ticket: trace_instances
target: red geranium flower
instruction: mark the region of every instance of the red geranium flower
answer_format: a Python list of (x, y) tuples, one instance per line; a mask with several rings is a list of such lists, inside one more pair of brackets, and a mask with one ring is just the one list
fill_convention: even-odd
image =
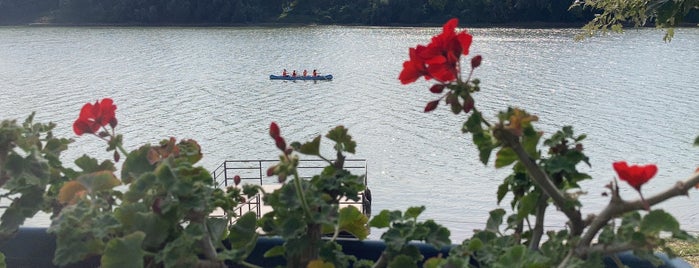
[(433, 37), (431, 43), (426, 46), (419, 45), (415, 48), (410, 48), (410, 60), (403, 63), (404, 68), (399, 77), (403, 84), (411, 83), (423, 76), (427, 79), (433, 78), (441, 82), (450, 82), (457, 79), (459, 72), (459, 62), (461, 55), (468, 55), (472, 40), (472, 36), (465, 31), (457, 33), (455, 31), (458, 24), (458, 19), (453, 18), (444, 24), (442, 33)]
[(613, 166), (618, 175), (620, 179), (625, 181), (639, 192), (642, 185), (649, 181), (657, 172), (658, 170), (657, 166), (653, 164), (643, 165), (633, 165), (629, 166), (625, 161), (613, 162)]
[(82, 108), (78, 119), (74, 122), (73, 127), (74, 131), (78, 136), (86, 133), (96, 133), (100, 128), (109, 124), (113, 129), (117, 124), (117, 120), (115, 116), (116, 105), (113, 104), (113, 100), (109, 98), (105, 98), (100, 102), (98, 99), (94, 104), (90, 103), (85, 104)]
[(403, 69), (399, 75), (399, 79), (402, 84), (408, 84), (413, 82), (423, 76), (427, 79), (430, 79), (429, 73), (427, 71), (427, 67), (422, 59), (418, 57), (417, 52), (418, 49), (424, 49), (424, 46), (419, 46), (416, 48), (409, 48), (409, 54), (410, 60), (403, 62)]

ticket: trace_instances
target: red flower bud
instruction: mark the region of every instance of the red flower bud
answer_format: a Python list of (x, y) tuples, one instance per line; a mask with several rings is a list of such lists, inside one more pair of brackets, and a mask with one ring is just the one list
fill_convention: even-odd
[(239, 175), (235, 175), (233, 179), (236, 186), (240, 184), (241, 180), (241, 177)]
[(286, 147), (286, 145), (285, 140), (280, 136), (278, 136), (273, 139), (275, 139), (275, 143), (278, 149), (282, 150), (280, 151), (285, 151)]
[(432, 111), (436, 109), (439, 103), (439, 100), (434, 100), (436, 101), (432, 101), (427, 104), (424, 110), (424, 112), (428, 112)]
[(462, 107), (464, 112), (466, 113), (470, 112), (470, 111), (474, 106), (474, 101), (470, 96), (465, 99)]
[(273, 176), (276, 168), (276, 165), (273, 165), (268, 168), (266, 173), (268, 177), (269, 177)]
[(114, 161), (117, 162), (119, 162), (120, 158), (120, 153), (119, 155), (118, 151), (115, 150), (114, 154), (113, 158), (114, 156)]
[(109, 121), (109, 124), (111, 128), (115, 128), (116, 127), (118, 122), (116, 118), (115, 117), (113, 118)]
[(471, 68), (474, 69), (480, 66), (482, 61), (482, 57), (481, 55), (477, 55), (471, 59)]
[(435, 84), (430, 88), (430, 92), (437, 94), (442, 93), (445, 87), (443, 84)]
[(269, 133), (272, 138), (275, 138), (280, 136), (280, 130), (278, 126), (275, 122), (272, 122), (270, 125)]

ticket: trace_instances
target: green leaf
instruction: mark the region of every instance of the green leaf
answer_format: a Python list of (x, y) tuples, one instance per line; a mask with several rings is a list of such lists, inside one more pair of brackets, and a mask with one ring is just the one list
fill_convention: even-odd
[(518, 156), (517, 155), (512, 148), (508, 147), (502, 147), (496, 154), (495, 167), (497, 168), (501, 168), (509, 165), (513, 163), (518, 160)]
[(325, 136), (328, 138), (336, 142), (336, 151), (343, 151), (351, 153), (355, 153), (356, 143), (352, 139), (352, 137), (348, 134), (348, 130), (342, 126), (338, 126), (332, 130)]
[(500, 203), (506, 195), (509, 190), (509, 184), (505, 182), (499, 185), (497, 192), (497, 204), (499, 205)]
[(486, 226), (486, 230), (497, 233), (499, 233), (499, 227), (502, 223), (503, 221), (503, 217), (506, 213), (504, 209), (496, 209), (489, 212), (490, 216), (487, 221)]
[(613, 227), (612, 225), (608, 225), (603, 228), (598, 237), (598, 241), (603, 244), (610, 244), (614, 242), (615, 236), (614, 232)]
[(224, 218), (212, 217), (206, 219), (206, 223), (209, 234), (213, 241), (222, 241), (224, 238), (224, 234), (226, 233), (228, 224), (228, 219)]
[(86, 155), (83, 156), (75, 160), (74, 163), (85, 172), (88, 173), (107, 170), (113, 171), (117, 170), (116, 169), (111, 161), (105, 161), (100, 164), (98, 164), (97, 160)]
[(481, 250), (485, 245), (481, 239), (477, 238), (472, 238), (474, 239), (469, 240), (467, 246), (468, 250), (473, 252)]
[(235, 224), (230, 227), (230, 232), (227, 239), (231, 245), (231, 249), (225, 249), (219, 253), (219, 258), (235, 262), (239, 262), (245, 260), (253, 250), (257, 244), (258, 236), (256, 229), (257, 228), (256, 221), (256, 214), (253, 212), (249, 212), (238, 218)]
[(699, 136), (697, 136), (694, 141), (694, 145), (693, 143), (694, 146), (699, 146)]
[(281, 245), (279, 245), (273, 247), (264, 253), (263, 257), (267, 258), (279, 256), (283, 256), (285, 252), (285, 247)]
[(662, 210), (653, 210), (646, 214), (641, 221), (640, 230), (644, 233), (656, 235), (662, 231), (666, 231), (674, 233), (680, 231), (679, 224), (677, 220), (670, 214)]
[(543, 268), (551, 265), (547, 265), (546, 258), (542, 256), (536, 252), (529, 251), (524, 245), (516, 245), (512, 247), (507, 249), (504, 254), (501, 255), (493, 266), (494, 267), (501, 267), (505, 268), (518, 267), (536, 268), (540, 267)]
[(349, 206), (341, 209), (340, 212), (338, 221), (340, 230), (344, 230), (353, 235), (357, 238), (361, 240), (365, 239), (369, 234), (369, 230), (367, 226), (368, 217), (362, 213), (354, 206)]
[(479, 151), (479, 158), (484, 165), (487, 165), (490, 155), (492, 151), (495, 147), (491, 139), (490, 135), (484, 132), (480, 132), (476, 133), (474, 132), (472, 137), (474, 144), (476, 144)]
[(388, 210), (382, 210), (379, 214), (375, 216), (370, 220), (369, 224), (371, 227), (380, 228), (386, 228), (390, 227), (390, 224), (392, 220), (391, 217), (391, 212)]
[(429, 231), (424, 239), (427, 243), (434, 246), (435, 248), (440, 249), (446, 246), (451, 245), (451, 241), (449, 238), (450, 232), (447, 228), (442, 226), (438, 224), (433, 220), (426, 220), (421, 226), (428, 227)]
[(398, 255), (389, 262), (388, 267), (391, 268), (409, 268), (413, 267), (417, 268), (418, 267), (416, 262), (410, 257), (406, 255)]
[(423, 263), (423, 268), (436, 268), (441, 267), (441, 265), (445, 264), (444, 259), (440, 257), (432, 257), (427, 260)]
[(482, 122), (482, 117), (480, 112), (476, 112), (472, 113), (464, 124), (462, 131), (467, 132), (475, 133), (479, 133), (483, 131), (481, 124)]
[(111, 189), (121, 184), (121, 183), (114, 175), (111, 171), (99, 171), (79, 176), (76, 180), (82, 184), (90, 193), (93, 193), (105, 190)]
[(109, 241), (106, 246), (104, 253), (101, 258), (101, 266), (105, 268), (137, 267), (143, 267), (143, 262), (144, 252), (141, 246), (145, 236), (144, 232), (135, 232), (121, 238), (116, 238)]
[(426, 208), (425, 206), (422, 206), (418, 207), (411, 207), (407, 209), (404, 215), (404, 219), (416, 219)]
[(127, 184), (141, 176), (142, 173), (151, 172), (155, 169), (155, 165), (151, 164), (150, 163), (147, 156), (150, 149), (150, 145), (146, 144), (138, 149), (129, 153), (126, 157), (122, 167), (121, 176), (124, 183)]
[(320, 151), (319, 147), (320, 147), (321, 136), (318, 136), (313, 139), (313, 141), (302, 144), (298, 150), (300, 153), (308, 155), (320, 155)]
[(536, 192), (531, 192), (525, 195), (520, 199), (518, 211), (518, 217), (521, 219), (525, 218), (527, 215), (531, 214), (535, 214), (535, 211), (540, 194), (541, 193), (534, 191)]
[(7, 268), (6, 263), (6, 259), (5, 255), (1, 252), (0, 253), (0, 268)]
[(526, 152), (532, 157), (536, 159), (539, 159), (540, 155), (538, 149), (537, 151), (537, 146), (542, 135), (540, 132), (538, 132), (534, 131), (532, 127), (527, 127), (529, 128), (525, 128), (525, 134), (522, 138), (522, 145), (525, 151)]

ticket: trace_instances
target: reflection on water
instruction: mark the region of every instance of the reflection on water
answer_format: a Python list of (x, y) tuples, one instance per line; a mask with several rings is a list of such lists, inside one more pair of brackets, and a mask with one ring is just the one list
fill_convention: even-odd
[[(86, 153), (109, 160), (103, 143), (92, 137), (74, 137), (70, 127), (83, 103), (111, 96), (117, 103), (118, 131), (124, 135), (127, 149), (173, 136), (179, 138), (194, 138), (200, 142), (206, 155), (201, 164), (212, 169), (225, 159), (274, 159), (278, 153), (266, 130), (271, 121), (277, 121), (288, 140), (308, 140), (342, 123), (358, 143), (356, 158), (369, 159), (368, 177), (374, 198), (374, 211), (426, 204), (425, 218), (432, 218), (452, 229), (454, 242), (468, 237), (473, 229), (482, 228), (489, 211), (496, 205), (495, 190), (508, 172), (481, 165), (469, 136), (459, 132), (465, 117), (451, 115), (444, 106), (429, 115), (421, 112), (426, 103), (436, 97), (427, 90), (431, 83), (422, 81), (403, 87), (396, 78), (411, 46), (427, 43), (440, 28), (315, 27), (281, 28), (45, 28), (16, 27), (0, 28), (0, 101), (5, 108), (0, 113), (0, 118), (22, 118), (37, 110), (37, 120), (58, 122), (57, 135), (76, 138), (64, 162)], [(680, 29), (671, 43), (662, 42), (662, 32), (648, 29), (629, 31), (625, 34), (574, 42), (575, 29), (512, 29), (486, 28), (470, 30), (474, 35), (472, 54), (483, 54), (484, 62), (474, 75), (482, 80), (482, 90), (475, 98), (485, 115), (493, 116), (508, 104), (521, 107), (540, 116), (538, 126), (548, 134), (565, 125), (574, 125), (576, 133), (589, 133), (585, 145), (593, 167), (584, 169), (595, 178), (585, 183), (585, 214), (594, 212), (606, 203), (603, 186), (615, 176), (610, 165), (615, 160), (659, 164), (660, 172), (643, 190), (649, 195), (690, 175), (699, 163), (699, 151), (690, 145), (698, 133), (699, 117), (694, 107), (699, 97), (699, 55), (699, 29)], [(691, 198), (677, 198), (663, 206), (677, 215), (685, 229), (699, 232), (698, 213)], [(271, 81), (268, 75), (283, 70), (315, 70), (335, 76), (331, 82)], [(563, 218), (552, 209), (551, 227), (562, 226)], [(48, 225), (48, 218), (30, 220), (29, 225)], [(637, 198), (631, 187), (624, 187), (624, 197)], [(509, 200), (501, 204), (508, 209)]]

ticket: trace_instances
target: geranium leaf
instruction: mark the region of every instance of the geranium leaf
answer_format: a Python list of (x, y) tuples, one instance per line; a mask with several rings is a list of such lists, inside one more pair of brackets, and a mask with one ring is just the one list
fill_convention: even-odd
[(390, 226), (391, 219), (389, 210), (382, 210), (379, 214), (375, 216), (370, 220), (369, 224), (371, 227), (380, 228), (386, 228)]
[(80, 182), (76, 181), (69, 181), (64, 183), (60, 190), (57, 198), (59, 202), (64, 204), (69, 203), (73, 203), (81, 193), (87, 190)]
[[(239, 249), (246, 248), (250, 246), (250, 241), (257, 241), (256, 225), (257, 215), (253, 212), (248, 212), (242, 216), (237, 219), (235, 224), (230, 227), (230, 233), (228, 236), (232, 248)], [(252, 246), (254, 247), (254, 242)]]
[(130, 152), (127, 156), (123, 164), (121, 174), (122, 179), (125, 184), (131, 183), (132, 181), (136, 179), (142, 174), (146, 172), (152, 172), (156, 166), (149, 163), (148, 158), (148, 154), (150, 150), (150, 145), (144, 145), (137, 150)]
[(369, 234), (369, 230), (366, 226), (368, 220), (367, 216), (362, 213), (354, 206), (349, 206), (341, 209), (339, 216), (339, 226), (340, 230), (346, 231), (353, 235), (357, 238), (361, 240), (365, 239)]
[(266, 258), (280, 256), (284, 255), (285, 251), (285, 250), (284, 246), (279, 245), (273, 247), (264, 253), (264, 257)]
[(404, 215), (404, 219), (416, 219), (426, 208), (425, 206), (422, 206), (418, 207), (411, 207), (407, 209)]
[(520, 205), (518, 211), (518, 217), (521, 219), (525, 218), (527, 215), (535, 213), (535, 209), (537, 205), (537, 202), (540, 194), (537, 192), (530, 192), (522, 197), (520, 200)]
[(320, 147), (321, 136), (318, 136), (313, 139), (313, 141), (302, 144), (299, 148), (298, 151), (303, 154), (310, 155), (319, 155), (320, 151), (319, 147)]
[(143, 258), (144, 254), (141, 245), (145, 236), (143, 232), (138, 231), (121, 238), (111, 239), (107, 244), (104, 253), (101, 258), (101, 266), (107, 268), (136, 267), (143, 267)]
[(503, 217), (505, 214), (505, 210), (503, 209), (496, 209), (489, 212), (490, 216), (487, 221), (486, 228), (486, 230), (497, 233), (499, 232), (499, 227), (502, 223), (503, 221)]
[(105, 190), (111, 189), (121, 184), (121, 183), (114, 175), (111, 171), (99, 171), (79, 176), (76, 180), (82, 184), (88, 191), (92, 193)]
[(475, 112), (473, 113), (472, 113), (464, 124), (462, 130), (464, 132), (478, 133), (483, 131), (482, 127), (481, 126), (482, 118), (480, 112)]
[(404, 255), (399, 255), (392, 259), (391, 261), (388, 265), (389, 268), (403, 268), (418, 267), (415, 261), (410, 256)]
[(333, 129), (329, 131), (326, 137), (336, 142), (336, 151), (343, 151), (351, 153), (355, 153), (356, 143), (348, 133), (348, 129), (343, 126), (338, 126)]
[(177, 145), (179, 149), (179, 157), (185, 158), (188, 163), (194, 164), (198, 162), (204, 156), (201, 152), (201, 147), (195, 140), (189, 139), (185, 139), (187, 140), (183, 140)]
[(518, 158), (515, 152), (509, 147), (502, 147), (496, 154), (495, 167), (497, 168), (501, 168), (509, 165), (515, 162)]
[(652, 234), (654, 235), (659, 233), (661, 231), (666, 231), (674, 233), (679, 231), (679, 224), (677, 220), (670, 214), (662, 210), (651, 210), (648, 214), (644, 216), (641, 222), (640, 228), (641, 232)]
[(480, 132), (476, 133), (473, 133), (473, 138), (472, 136), (474, 142), (477, 146), (479, 151), (479, 158), (484, 165), (487, 165), (488, 161), (492, 151), (495, 147), (492, 142), (491, 137), (485, 132)]
[(503, 183), (498, 187), (497, 194), (497, 204), (501, 204), (500, 203), (505, 196), (509, 190), (509, 184), (507, 183)]

